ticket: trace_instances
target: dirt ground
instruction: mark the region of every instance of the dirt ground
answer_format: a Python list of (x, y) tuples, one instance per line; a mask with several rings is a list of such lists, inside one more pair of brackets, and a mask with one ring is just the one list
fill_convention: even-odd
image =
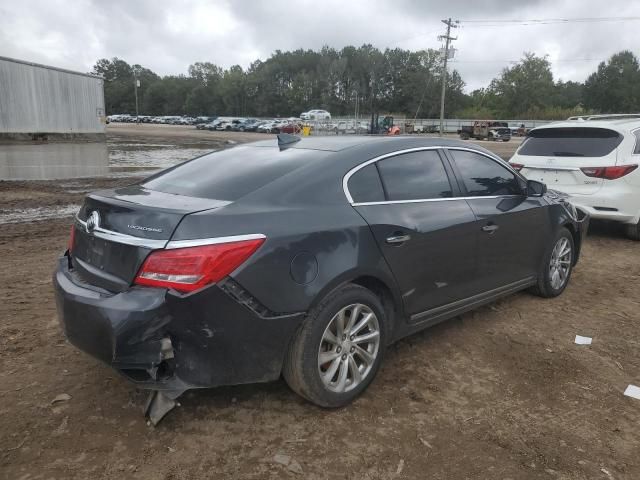
[[(0, 317), (0, 479), (150, 479), (181, 480), (207, 478), (404, 479), (640, 479), (640, 401), (622, 395), (628, 384), (640, 385), (640, 244), (627, 240), (613, 228), (595, 225), (584, 246), (583, 256), (564, 295), (547, 301), (522, 292), (423, 332), (390, 347), (380, 373), (367, 392), (346, 408), (328, 411), (312, 406), (292, 393), (283, 382), (189, 392), (181, 398), (181, 405), (155, 428), (146, 425), (141, 413), (144, 396), (114, 372), (65, 342), (57, 321), (51, 285), (52, 268), (67, 241), (70, 217), (0, 225), (0, 257), (2, 261)], [(0, 182), (0, 213), (28, 205), (33, 208), (81, 203), (83, 191), (135, 181), (133, 177), (94, 179), (70, 182)], [(594, 337), (591, 347), (573, 344), (575, 334)], [(144, 139), (148, 133), (133, 133)]]

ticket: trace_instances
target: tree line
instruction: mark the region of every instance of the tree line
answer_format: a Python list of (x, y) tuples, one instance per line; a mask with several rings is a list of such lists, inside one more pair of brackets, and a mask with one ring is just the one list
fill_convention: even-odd
[[(140, 115), (215, 115), (276, 117), (295, 116), (312, 108), (328, 109), (335, 117), (353, 115), (356, 109), (364, 116), (374, 112), (421, 118), (435, 118), (439, 116), (441, 79), (441, 59), (438, 51), (432, 49), (416, 51), (397, 49), (380, 50), (370, 45), (358, 47), (348, 46), (340, 50), (324, 47), (320, 51), (300, 50), (285, 52), (278, 50), (267, 60), (256, 60), (246, 70), (237, 65), (224, 69), (210, 62), (197, 62), (190, 66), (186, 75), (159, 76), (149, 69), (137, 64), (131, 65), (119, 58), (97, 60), (91, 72), (104, 78), (106, 114), (135, 113), (134, 82), (139, 79), (138, 97)], [(454, 68), (447, 76), (447, 98), (445, 113), (446, 118), (508, 118), (559, 119), (586, 113), (627, 113), (640, 111), (640, 69), (638, 59), (631, 51), (621, 51), (602, 63), (584, 82), (554, 80), (549, 59), (527, 52), (517, 64), (504, 69), (487, 87), (464, 93), (465, 82)]]

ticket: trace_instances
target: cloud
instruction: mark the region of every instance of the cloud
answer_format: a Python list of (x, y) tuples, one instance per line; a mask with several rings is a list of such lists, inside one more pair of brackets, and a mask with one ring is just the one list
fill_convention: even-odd
[[(441, 42), (436, 38), (445, 31), (440, 19), (490, 19), (573, 18), (599, 15), (603, 3), (593, 0), (535, 0), (524, 3), (499, 0), (486, 0), (476, 9), (467, 2), (404, 0), (377, 2), (358, 0), (347, 1), (273, 0), (269, 1), (143, 0), (81, 0), (71, 3), (60, 0), (26, 0), (19, 2), (5, 2), (0, 8), (0, 55), (8, 56), (88, 72), (98, 58), (117, 56), (131, 63), (139, 63), (161, 74), (186, 74), (188, 66), (197, 61), (210, 61), (225, 67), (237, 64), (247, 67), (254, 59), (266, 59), (273, 51), (303, 48), (318, 49), (325, 45), (337, 48), (370, 43), (379, 48), (396, 47), (411, 49), (439, 48)], [(555, 77), (565, 80), (584, 80), (602, 60), (622, 49), (633, 49), (640, 44), (640, 22), (576, 23), (527, 26), (518, 25), (485, 27), (463, 22), (455, 32), (456, 57), (452, 65), (461, 73), (469, 89), (485, 86), (511, 61), (520, 59), (525, 50), (550, 57)], [(640, 14), (633, 1), (610, 0), (607, 4), (607, 12), (615, 12), (616, 16), (632, 16)]]

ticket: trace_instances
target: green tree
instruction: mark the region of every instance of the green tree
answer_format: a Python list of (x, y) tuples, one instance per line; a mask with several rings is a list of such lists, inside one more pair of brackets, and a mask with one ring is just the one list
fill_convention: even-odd
[(194, 85), (192, 90), (188, 93), (185, 102), (185, 110), (188, 115), (201, 115), (212, 116), (224, 111), (224, 106), (221, 95), (220, 86), (224, 72), (222, 68), (210, 62), (196, 62), (188, 68), (190, 83)]
[(582, 105), (584, 84), (578, 82), (570, 81), (564, 82), (560, 80), (555, 85), (554, 92), (551, 99), (551, 106), (558, 107), (564, 109), (574, 109), (579, 107)]
[(550, 64), (546, 57), (539, 57), (532, 53), (525, 53), (523, 59), (515, 65), (504, 69), (499, 77), (493, 80), (489, 87), (492, 95), (488, 98), (493, 103), (488, 107), (493, 109), (503, 118), (516, 118), (522, 116), (526, 116), (528, 112), (543, 109), (549, 106), (554, 89), (554, 82)]
[(151, 84), (144, 99), (144, 108), (145, 114), (154, 115), (182, 115), (187, 114), (187, 99), (197, 85), (194, 79), (184, 76), (167, 76)]
[(588, 77), (585, 83), (583, 102), (586, 107), (604, 113), (622, 113), (637, 112), (640, 108), (640, 76), (638, 60), (631, 51), (623, 51), (614, 55), (606, 62), (601, 62), (596, 71)]
[(161, 78), (150, 70), (138, 65), (131, 66), (126, 62), (116, 57), (112, 59), (99, 59), (92, 69), (92, 73), (104, 77), (105, 105), (107, 114), (120, 113), (135, 113), (135, 78), (139, 78), (141, 86), (138, 90), (139, 105), (143, 105), (145, 95), (150, 86)]
[(231, 115), (235, 115), (242, 116), (247, 114), (246, 90), (245, 92), (246, 76), (241, 66), (236, 65), (224, 72), (219, 84), (220, 92), (225, 113)]
[[(118, 58), (97, 60), (92, 72), (104, 76), (107, 114), (135, 112), (134, 89), (134, 76), (140, 79), (139, 97), (141, 114), (158, 115), (179, 115), (297, 116), (310, 108), (325, 108), (335, 116), (352, 115), (357, 98), (361, 115), (365, 118), (372, 113), (388, 113), (406, 117), (437, 118), (440, 108), (441, 62), (439, 52), (433, 50), (411, 51), (395, 48), (382, 51), (366, 43), (360, 47), (348, 46), (338, 50), (330, 47), (314, 50), (276, 51), (265, 61), (257, 60), (245, 70), (237, 65), (225, 70), (210, 62), (196, 62), (189, 67), (187, 75), (160, 77), (150, 70), (139, 65), (131, 65)], [(463, 80), (457, 71), (451, 71), (447, 78), (446, 116), (462, 118), (522, 118), (559, 119), (596, 110), (604, 112), (631, 112), (640, 110), (640, 79), (639, 62), (631, 52), (623, 51), (603, 62), (584, 84), (572, 81), (554, 81), (548, 59), (527, 52), (521, 61), (506, 69), (485, 88), (465, 94)]]

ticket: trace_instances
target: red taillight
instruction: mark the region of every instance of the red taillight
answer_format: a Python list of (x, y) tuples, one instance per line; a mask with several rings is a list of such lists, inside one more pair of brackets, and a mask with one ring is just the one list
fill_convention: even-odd
[(146, 259), (136, 277), (134, 284), (157, 287), (170, 288), (183, 292), (190, 292), (219, 281), (231, 273), (249, 258), (265, 240), (257, 239), (202, 246), (154, 251)]
[(514, 163), (510, 163), (510, 164), (515, 170), (519, 172), (525, 166), (522, 164)]
[(586, 176), (606, 179), (608, 180), (612, 180), (620, 178), (630, 173), (638, 168), (638, 165), (624, 165), (620, 166), (598, 167), (585, 167), (580, 169)]
[(72, 225), (70, 231), (70, 235), (68, 245), (68, 252), (71, 253), (72, 253), (75, 237), (75, 225)]

